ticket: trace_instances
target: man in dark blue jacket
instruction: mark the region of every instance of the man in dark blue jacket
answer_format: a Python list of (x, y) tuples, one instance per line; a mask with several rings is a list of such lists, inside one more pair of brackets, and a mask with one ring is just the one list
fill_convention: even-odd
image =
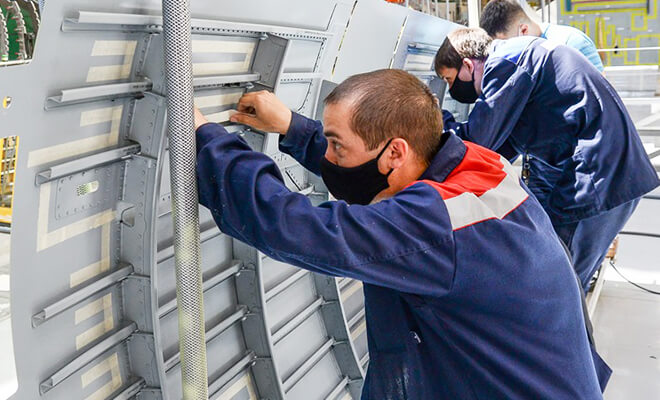
[(248, 124), (260, 130), (283, 134), (279, 149), (298, 159), (309, 171), (321, 175), (331, 193), (340, 200), (314, 206), (306, 196), (288, 190), (275, 163), (265, 155), (251, 150), (243, 139), (206, 120), (197, 112), (198, 183), (201, 203), (210, 209), (221, 230), (273, 258), (314, 272), (363, 280), (370, 360), (362, 399), (602, 399), (602, 390), (611, 372), (590, 345), (581, 304), (579, 285), (565, 253), (544, 210), (520, 182), (510, 164), (496, 153), (442, 131), (442, 119), (431, 92), (415, 77), (402, 71), (386, 70), (350, 77), (327, 97), (323, 125), (288, 110), (274, 95), (261, 91), (244, 96), (232, 121)]
[(577, 50), (539, 38), (528, 36), (493, 42), (484, 30), (462, 28), (451, 33), (438, 51), (435, 64), (437, 74), (447, 81), (453, 98), (464, 103), (475, 103), (467, 122), (458, 124), (445, 112), (445, 127), (453, 129), (459, 137), (498, 151), (510, 160), (522, 154), (524, 180), (548, 214), (558, 235), (570, 249), (575, 269), (586, 292), (591, 278), (603, 260), (609, 246), (635, 209), (641, 196), (660, 185), (656, 171), (650, 162), (635, 128), (621, 100), (607, 80)]

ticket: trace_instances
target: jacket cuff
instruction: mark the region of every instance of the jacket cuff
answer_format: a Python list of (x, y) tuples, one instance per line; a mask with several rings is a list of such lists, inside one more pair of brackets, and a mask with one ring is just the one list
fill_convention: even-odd
[(304, 147), (308, 141), (310, 135), (314, 134), (315, 125), (314, 120), (305, 117), (292, 111), (292, 117), (290, 125), (286, 135), (280, 136), (279, 141), (279, 150), (288, 154), (289, 154), (292, 149), (298, 149)]
[(229, 134), (226, 130), (222, 125), (215, 123), (206, 123), (198, 128), (196, 131), (196, 149), (197, 155), (203, 147), (214, 139)]

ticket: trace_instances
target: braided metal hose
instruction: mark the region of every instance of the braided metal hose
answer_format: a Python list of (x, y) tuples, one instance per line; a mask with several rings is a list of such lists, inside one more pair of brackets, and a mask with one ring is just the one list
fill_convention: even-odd
[(189, 0), (163, 0), (164, 51), (168, 94), (168, 122), (172, 202), (174, 225), (174, 240), (179, 326), (179, 342), (181, 361), (183, 400), (208, 400), (208, 386), (202, 280), (200, 260), (200, 239), (198, 207), (198, 197), (196, 181), (196, 148), (194, 128), (194, 114), (191, 30)]

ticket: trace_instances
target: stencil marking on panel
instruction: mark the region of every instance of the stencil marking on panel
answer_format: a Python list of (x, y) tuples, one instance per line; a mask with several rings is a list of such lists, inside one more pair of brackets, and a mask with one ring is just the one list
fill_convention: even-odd
[(110, 57), (123, 56), (123, 63), (110, 65), (96, 66), (90, 67), (87, 78), (87, 82), (97, 82), (119, 80), (129, 78), (137, 45), (137, 41), (96, 41), (92, 50), (91, 57)]
[(28, 155), (28, 168), (30, 168), (44, 164), (86, 153), (117, 145), (119, 136), (120, 125), (123, 112), (123, 105), (110, 107), (82, 112), (81, 114), (80, 127), (83, 127), (111, 122), (111, 128), (109, 133), (69, 142), (32, 151)]
[(115, 219), (115, 210), (107, 210), (100, 213), (96, 214), (50, 232), (48, 230), (49, 212), (52, 182), (48, 182), (40, 186), (40, 196), (37, 227), (37, 251), (41, 251), (88, 231), (102, 226), (111, 222)]
[(193, 63), (193, 71), (194, 75), (234, 74), (248, 72), (250, 68), (253, 54), (256, 46), (256, 42), (229, 41), (217, 40), (218, 41), (206, 40), (192, 40), (192, 50), (193, 54), (212, 54), (215, 56), (236, 54), (244, 57), (243, 61), (213, 62), (197, 62)]
[(85, 398), (85, 400), (103, 400), (107, 398), (122, 385), (122, 381), (117, 353), (114, 354), (90, 369), (90, 370), (81, 375), (82, 385), (83, 389), (88, 386), (108, 373), (110, 373), (111, 380), (91, 395)]
[(76, 349), (79, 350), (100, 337), (114, 328), (114, 322), (112, 302), (112, 294), (110, 293), (103, 297), (89, 304), (82, 307), (75, 312), (75, 324), (78, 325), (87, 320), (100, 313), (103, 313), (104, 320), (76, 337)]

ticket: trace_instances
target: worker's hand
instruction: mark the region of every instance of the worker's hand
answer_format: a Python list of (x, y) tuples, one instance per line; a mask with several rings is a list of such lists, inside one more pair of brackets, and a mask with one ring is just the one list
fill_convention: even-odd
[(196, 130), (203, 125), (209, 122), (206, 118), (199, 110), (196, 106), (194, 109), (194, 120), (195, 130)]
[(229, 121), (247, 125), (261, 131), (279, 133), (283, 135), (288, 131), (292, 117), (292, 113), (272, 92), (264, 91), (246, 93), (239, 101), (238, 106), (238, 113), (231, 117)]

